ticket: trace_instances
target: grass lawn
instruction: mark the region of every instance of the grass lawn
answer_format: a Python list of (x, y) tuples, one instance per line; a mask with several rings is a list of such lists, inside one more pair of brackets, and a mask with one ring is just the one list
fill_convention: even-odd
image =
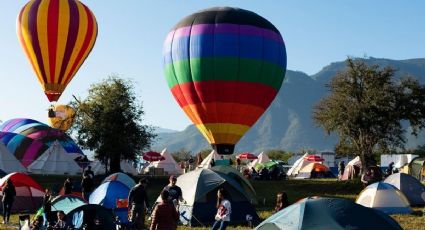
[[(271, 215), (273, 207), (275, 203), (275, 195), (280, 191), (286, 191), (291, 203), (295, 202), (300, 199), (311, 196), (333, 197), (350, 199), (354, 200), (362, 189), (361, 185), (359, 181), (344, 182), (340, 182), (333, 179), (324, 179), (322, 180), (297, 180), (275, 181), (252, 181), (252, 184), (256, 191), (259, 202), (256, 208), (261, 219), (265, 219)], [(414, 208), (414, 212), (409, 215), (395, 215), (391, 216), (406, 230), (420, 230), (424, 229), (425, 223), (425, 217), (423, 217), (422, 208)], [(160, 177), (151, 179), (148, 188), (148, 195), (152, 204), (153, 204), (162, 188), (167, 184), (168, 178)], [(34, 179), (45, 187), (47, 186), (53, 188), (60, 187), (58, 184), (54, 185), (55, 182), (61, 185), (66, 177), (35, 177)], [(17, 229), (17, 224), (0, 225), (0, 229), (4, 230), (13, 229)], [(201, 228), (179, 226), (179, 229), (209, 229), (212, 226)], [(232, 226), (227, 229), (250, 229), (246, 226)], [(18, 223), (18, 217), (16, 214), (11, 217), (11, 223)], [(101, 182), (101, 178), (96, 178), (97, 185)], [(79, 180), (81, 178), (75, 178)]]

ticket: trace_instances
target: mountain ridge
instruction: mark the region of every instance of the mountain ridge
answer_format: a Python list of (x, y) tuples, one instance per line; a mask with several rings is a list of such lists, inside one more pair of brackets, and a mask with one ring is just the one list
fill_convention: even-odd
[[(345, 61), (339, 62), (333, 62), (323, 68), (318, 72), (310, 76), (300, 71), (295, 71), (287, 70), (284, 82), (277, 96), (268, 109), (243, 137), (236, 145), (235, 152), (242, 152), (247, 151), (254, 152), (258, 152), (271, 149), (280, 149), (292, 151), (298, 151), (301, 149), (307, 149), (326, 150), (333, 149), (337, 139), (336, 135), (326, 135), (324, 131), (312, 122), (312, 110), (314, 105), (327, 94), (327, 90), (325, 86), (336, 73), (342, 71), (346, 68)], [(203, 149), (210, 148), (210, 146), (194, 125), (190, 125), (183, 130), (176, 132), (158, 133), (158, 137), (153, 145), (153, 149), (160, 150), (164, 148), (172, 152), (182, 149), (189, 150), (193, 155)], [(379, 64), (381, 67), (390, 66), (397, 69), (396, 76), (399, 77), (406, 75), (414, 76), (423, 84), (425, 84), (425, 58), (418, 58), (402, 60), (394, 60), (382, 58), (371, 58), (358, 58), (370, 65)], [(414, 147), (419, 144), (425, 144), (425, 133), (423, 130), (417, 138), (410, 135), (406, 135), (408, 141), (406, 147)]]

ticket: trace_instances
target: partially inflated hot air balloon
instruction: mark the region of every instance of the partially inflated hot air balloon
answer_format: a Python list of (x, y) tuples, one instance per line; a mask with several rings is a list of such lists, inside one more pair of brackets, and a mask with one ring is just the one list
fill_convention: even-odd
[(54, 116), (49, 116), (48, 119), (49, 125), (54, 128), (64, 131), (68, 130), (71, 126), (73, 124), (75, 115), (75, 111), (71, 106), (65, 105), (55, 105), (52, 109), (54, 112)]
[(17, 33), (21, 44), (28, 58), (49, 101), (57, 101), (66, 87), (85, 60), (93, 47), (97, 36), (97, 23), (95, 17), (88, 7), (77, 0), (31, 0), (22, 9), (17, 20)]
[(277, 94), (282, 84), (286, 70), (286, 52), (284, 42), (278, 30), (268, 21), (255, 13), (242, 9), (223, 7), (225, 8), (212, 8), (190, 15), (179, 22), (171, 31), (166, 38), (164, 46), (164, 58), (166, 79), (173, 95), (181, 107), (191, 120), (219, 154), (233, 154), (234, 146), (244, 134), (258, 119), (269, 106)]

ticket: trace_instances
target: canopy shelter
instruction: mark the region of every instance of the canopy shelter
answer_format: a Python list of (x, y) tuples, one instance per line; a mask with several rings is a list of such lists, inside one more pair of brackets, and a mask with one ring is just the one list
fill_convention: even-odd
[(381, 211), (387, 214), (407, 214), (412, 212), (409, 202), (405, 195), (402, 192), (392, 185), (387, 183), (381, 182), (377, 182), (366, 187), (359, 195), (356, 201), (356, 203), (363, 205), (363, 206), (373, 208)]
[[(215, 221), (214, 219), (217, 209), (215, 208), (217, 196), (217, 192), (219, 188), (223, 188), (229, 193), (230, 201), (232, 205), (232, 215), (231, 217), (232, 223), (246, 223), (246, 216), (251, 215), (255, 221), (259, 219), (253, 206), (250, 201), (252, 196), (241, 183), (230, 175), (226, 175), (226, 170), (217, 168), (215, 170), (207, 169), (197, 169), (184, 174), (177, 178), (177, 184), (182, 190), (184, 200), (188, 203), (179, 205), (180, 220), (182, 223), (191, 226), (195, 226), (211, 224)], [(160, 202), (160, 197), (156, 200)], [(219, 166), (222, 167), (230, 167), (228, 166)]]
[(6, 173), (15, 172), (26, 172), (26, 169), (17, 159), (6, 147), (2, 141), (0, 141), (0, 170), (1, 170)]
[(183, 173), (183, 171), (182, 169), (177, 163), (174, 159), (173, 156), (164, 149), (161, 153), (161, 156), (165, 158), (164, 160), (160, 161), (151, 162), (150, 165), (145, 169), (147, 173), (151, 167), (156, 168), (161, 168), (170, 175), (179, 175)]
[(143, 154), (143, 159), (146, 161), (152, 162), (157, 161), (165, 160), (165, 159), (161, 154), (161, 153), (153, 151), (150, 151)]
[(357, 156), (346, 165), (342, 176), (341, 179), (342, 180), (348, 180), (356, 178), (360, 174), (362, 166), (362, 164), (359, 156)]
[(406, 197), (411, 205), (424, 205), (425, 203), (425, 186), (421, 184), (418, 180), (410, 175), (403, 173), (397, 173), (391, 175), (384, 180), (384, 182), (390, 184), (394, 186), (402, 192)]
[(74, 159), (74, 155), (66, 152), (64, 148), (60, 144), (57, 140), (52, 146), (48, 149), (39, 157), (28, 166), (28, 171), (35, 174), (43, 174), (62, 175), (66, 174), (67, 175), (76, 175), (82, 173), (82, 168), (78, 165)]
[(255, 167), (257, 164), (265, 163), (270, 161), (270, 159), (266, 153), (262, 152), (258, 155), (258, 159), (256, 159), (250, 163), (248, 165), (249, 168)]
[(409, 174), (416, 178), (420, 181), (424, 181), (425, 179), (425, 157), (416, 157), (418, 158), (414, 158), (409, 164)]
[(12, 212), (19, 212), (28, 211), (32, 212), (38, 209), (41, 205), (44, 193), (42, 186), (40, 185), (29, 176), (22, 173), (15, 172), (11, 173), (0, 179), (0, 191), (7, 180), (10, 179), (14, 185), (16, 190), (16, 194), (15, 201), (12, 207)]
[(312, 162), (310, 162), (305, 159), (308, 155), (308, 153), (305, 153), (302, 157), (295, 161), (294, 165), (288, 170), (287, 175), (290, 176), (296, 176), (301, 168), (302, 168), (306, 165)]
[(210, 154), (204, 159), (203, 160), (197, 167), (200, 168), (211, 168), (211, 163), (214, 158), (214, 161), (221, 159), (221, 156), (218, 154), (217, 154), (215, 150), (212, 150)]
[(389, 216), (379, 211), (361, 206), (349, 200), (336, 198), (306, 198), (272, 215), (257, 226), (254, 230), (296, 230), (311, 229), (326, 230), (330, 229), (335, 230), (355, 229), (370, 230), (382, 229), (391, 230), (400, 230), (402, 229), (398, 223)]
[(259, 158), (255, 155), (251, 153), (247, 152), (243, 153), (242, 153), (237, 156), (238, 159), (245, 160), (254, 160)]

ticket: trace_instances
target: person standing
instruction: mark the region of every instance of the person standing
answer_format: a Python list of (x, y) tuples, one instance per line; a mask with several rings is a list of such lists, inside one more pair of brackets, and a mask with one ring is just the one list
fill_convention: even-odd
[(220, 188), (217, 193), (217, 203), (216, 208), (217, 206), (217, 212), (215, 216), (215, 222), (213, 225), (212, 230), (225, 230), (228, 225), (230, 221), (231, 209), (231, 204), (229, 200), (228, 199), (228, 194), (226, 190), (224, 188)]
[(171, 175), (169, 178), (169, 184), (163, 188), (163, 191), (168, 191), (169, 195), (169, 200), (175, 207), (178, 212), (179, 206), (179, 202), (184, 202), (183, 196), (182, 195), (182, 191), (180, 187), (176, 185), (177, 179), (178, 178), (174, 175)]
[(169, 202), (170, 196), (169, 198), (170, 193), (166, 190), (161, 191), (161, 196), (162, 202), (157, 205), (154, 210), (152, 214), (152, 220), (150, 230), (173, 230), (177, 229), (177, 222), (179, 218), (179, 215), (176, 210), (173, 204)]
[(275, 213), (278, 212), (283, 209), (289, 206), (289, 203), (287, 195), (285, 191), (283, 191), (278, 193), (277, 193), (275, 209), (274, 210)]
[(149, 206), (147, 195), (146, 191), (147, 181), (144, 177), (139, 180), (139, 183), (132, 188), (129, 193), (128, 201), (131, 206), (130, 214), (132, 226), (133, 229), (144, 229), (145, 227), (144, 223), (145, 219), (145, 211)]
[(91, 193), (93, 189), (93, 179), (88, 175), (83, 175), (83, 178), (81, 183), (82, 193), (83, 198), (87, 201), (88, 201)]
[(64, 183), (64, 193), (65, 195), (72, 194), (73, 185), (72, 182), (71, 178), (67, 178)]
[(46, 226), (54, 220), (52, 220), (51, 203), (52, 197), (50, 189), (47, 188), (43, 197), (43, 203), (44, 217), (44, 221), (43, 219), (44, 224), (42, 225)]
[(91, 169), (91, 168), (90, 164), (84, 171), (83, 176), (88, 176), (92, 178), (93, 180), (94, 176), (94, 173)]
[(5, 183), (5, 186), (3, 186), (2, 191), (3, 212), (3, 224), (7, 224), (9, 222), (11, 209), (16, 195), (16, 191), (15, 187), (10, 179), (7, 179)]
[(341, 180), (344, 173), (345, 167), (345, 163), (344, 161), (340, 161), (338, 165), (338, 179)]

